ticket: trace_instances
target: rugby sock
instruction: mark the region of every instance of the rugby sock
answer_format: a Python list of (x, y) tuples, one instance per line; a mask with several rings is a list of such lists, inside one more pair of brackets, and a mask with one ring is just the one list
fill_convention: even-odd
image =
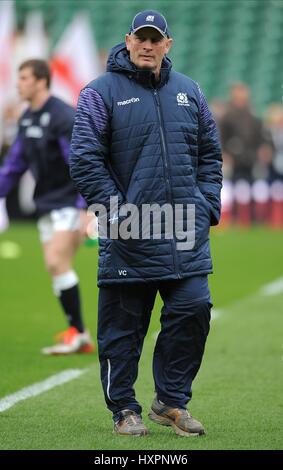
[(71, 270), (63, 274), (53, 277), (53, 287), (55, 295), (59, 298), (62, 307), (65, 313), (69, 323), (69, 325), (74, 327), (78, 329), (78, 331), (82, 333), (84, 330), (81, 311), (80, 294), (79, 287), (78, 278), (75, 272)]

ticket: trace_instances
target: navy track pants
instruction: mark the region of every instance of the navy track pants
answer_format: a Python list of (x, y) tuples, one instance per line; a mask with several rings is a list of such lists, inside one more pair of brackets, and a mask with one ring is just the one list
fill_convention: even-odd
[(146, 284), (125, 284), (101, 287), (99, 293), (98, 332), (98, 345), (102, 384), (107, 407), (115, 414), (124, 409), (131, 409), (141, 414), (141, 407), (135, 397), (134, 384), (137, 378), (139, 361), (145, 336), (147, 332), (155, 299), (158, 291), (164, 303), (161, 313), (161, 329), (156, 342), (153, 359), (153, 373), (157, 397), (167, 405), (174, 407), (185, 408), (192, 395), (191, 386), (201, 364), (206, 340), (209, 329), (211, 303), (207, 275), (192, 277), (180, 280), (155, 282)]

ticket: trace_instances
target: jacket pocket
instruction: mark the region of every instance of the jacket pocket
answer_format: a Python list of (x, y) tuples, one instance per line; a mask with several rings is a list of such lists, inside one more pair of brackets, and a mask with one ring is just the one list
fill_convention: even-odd
[(198, 186), (196, 186), (196, 198), (202, 201), (202, 204), (205, 208), (209, 216), (211, 216), (211, 206), (209, 201), (208, 201), (200, 190)]
[(158, 252), (159, 254), (159, 246), (160, 240), (154, 240), (150, 239), (148, 240), (138, 239), (140, 240), (132, 239), (125, 240), (119, 239), (113, 241), (111, 247), (111, 262), (113, 266), (118, 267), (140, 267), (138, 268), (149, 266), (155, 263), (158, 263), (159, 259)]

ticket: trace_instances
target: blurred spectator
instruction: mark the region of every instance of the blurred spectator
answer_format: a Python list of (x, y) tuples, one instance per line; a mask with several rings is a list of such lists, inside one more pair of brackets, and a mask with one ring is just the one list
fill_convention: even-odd
[[(227, 111), (227, 104), (225, 101), (218, 98), (214, 98), (210, 103), (210, 109), (212, 113), (214, 118), (220, 135), (221, 135), (222, 123), (223, 118), (225, 115)], [(225, 179), (230, 179), (231, 177), (231, 173), (232, 167), (230, 163), (229, 156), (226, 154), (222, 153), (223, 161), (223, 168), (222, 166), (224, 180)]]
[(23, 110), (23, 106), (15, 102), (11, 102), (5, 107), (3, 115), (2, 132), (0, 146), (0, 152), (1, 158), (6, 154), (9, 148), (12, 144), (16, 136), (18, 127), (17, 123), (20, 116)]
[(267, 177), (272, 158), (272, 140), (270, 134), (264, 127), (262, 121), (253, 114), (250, 104), (250, 92), (248, 87), (242, 83), (236, 83), (232, 85), (230, 93), (230, 99), (227, 110), (220, 122), (220, 129), (222, 141), (223, 153), (226, 169), (226, 176), (234, 180), (243, 179), (250, 181), (259, 177)]
[[(1, 124), (0, 149), (0, 163), (8, 150), (14, 139), (16, 135), (17, 131), (17, 121), (19, 117), (18, 107), (16, 103), (10, 102), (5, 108), (3, 114), (3, 121)], [(6, 206), (6, 198), (0, 198), (0, 233), (4, 232), (8, 228), (9, 224), (9, 218)]]
[(267, 125), (270, 130), (272, 136), (274, 147), (274, 157), (272, 161), (271, 176), (272, 179), (276, 179), (278, 178), (283, 179), (283, 106), (278, 104), (272, 104), (267, 110), (265, 119)]
[[(35, 209), (33, 201), (34, 183), (30, 170), (27, 170), (20, 178), (18, 183), (12, 190), (7, 197), (7, 200), (1, 203), (1, 213), (0, 218), (7, 221), (8, 213), (10, 218), (29, 218), (33, 216)], [(15, 139), (18, 131), (18, 121), (21, 115), (27, 107), (26, 103), (22, 103), (11, 100), (7, 104), (4, 109), (2, 126), (1, 127), (2, 131), (0, 148), (0, 162), (2, 162), (3, 157), (7, 154)], [(8, 225), (2, 225), (2, 231), (7, 228)], [(7, 214), (4, 214), (7, 205)]]
[(220, 127), (222, 120), (227, 111), (227, 102), (219, 98), (215, 98), (210, 102), (209, 106), (218, 127)]

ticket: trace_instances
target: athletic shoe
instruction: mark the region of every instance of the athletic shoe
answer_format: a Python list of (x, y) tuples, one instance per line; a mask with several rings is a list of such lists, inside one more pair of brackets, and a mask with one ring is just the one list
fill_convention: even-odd
[(183, 436), (197, 436), (205, 434), (204, 428), (201, 423), (194, 419), (186, 409), (176, 408), (171, 407), (166, 405), (162, 402), (155, 398), (152, 404), (151, 409), (148, 415), (151, 420), (156, 423), (161, 425), (168, 426), (172, 426), (176, 434)]
[(65, 355), (75, 353), (90, 353), (94, 351), (94, 345), (91, 339), (89, 332), (85, 331), (86, 332), (81, 333), (74, 327), (69, 327), (66, 331), (59, 333), (56, 337), (56, 342), (58, 343), (53, 346), (44, 348), (40, 351), (46, 355)]
[(145, 426), (142, 421), (142, 417), (132, 410), (126, 409), (121, 411), (120, 411), (118, 415), (118, 419), (114, 423), (114, 428), (113, 432), (120, 435), (125, 435), (144, 436), (149, 434), (149, 430)]

